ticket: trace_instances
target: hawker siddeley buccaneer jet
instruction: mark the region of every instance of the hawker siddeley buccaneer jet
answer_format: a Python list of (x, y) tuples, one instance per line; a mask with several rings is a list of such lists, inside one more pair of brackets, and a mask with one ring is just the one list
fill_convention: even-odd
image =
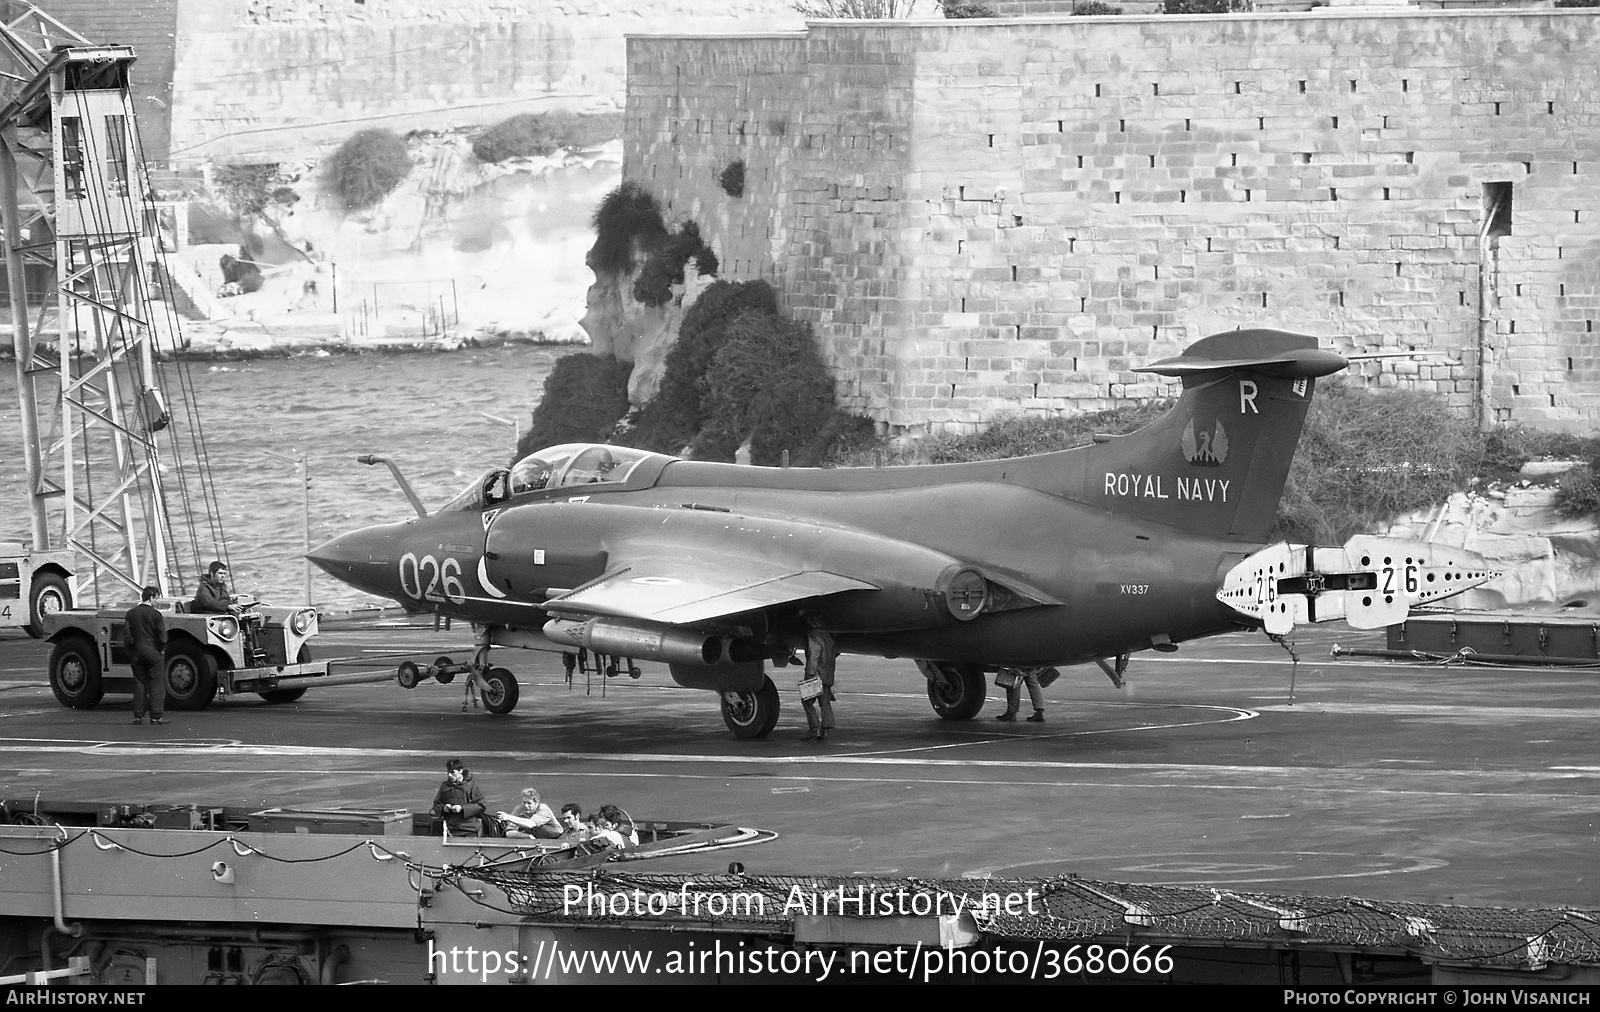
[(1214, 335), (1142, 370), (1181, 380), (1183, 393), (1171, 411), (1140, 431), (1067, 450), (1011, 459), (945, 465), (824, 469), (758, 467), (683, 459), (612, 445), (561, 445), (489, 472), (431, 515), (406, 487), (418, 517), (349, 533), (314, 549), (309, 558), (338, 579), (409, 607), (474, 622), (480, 648), (470, 668), (493, 712), (509, 711), (518, 694), (511, 672), (487, 664), (490, 645), (511, 645), (600, 655), (600, 665), (632, 672), (636, 660), (664, 662), (679, 685), (719, 693), (725, 722), (736, 737), (763, 737), (777, 722), (779, 695), (765, 668), (804, 659), (809, 671), (831, 671), (836, 652), (913, 659), (940, 718), (973, 719), (985, 702), (987, 670), (1094, 662), (1119, 682), (1129, 654), (1244, 628), (1282, 635), (1300, 623), (1342, 619), (1361, 629), (1402, 621), (1410, 608), (1472, 588), (1496, 576), (1473, 553), (1433, 544), (1360, 536), (1339, 549), (1265, 543), (1317, 380), (1348, 365), (1308, 336), (1258, 328)]

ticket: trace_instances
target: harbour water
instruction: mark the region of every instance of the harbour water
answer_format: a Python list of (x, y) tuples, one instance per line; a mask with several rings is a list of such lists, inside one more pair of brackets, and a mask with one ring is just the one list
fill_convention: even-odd
[[(514, 448), (513, 428), (484, 414), (520, 420), (524, 430), (554, 361), (573, 349), (524, 345), (436, 354), (378, 354), (190, 363), (237, 590), (276, 604), (304, 602), (304, 501), (294, 465), (267, 454), (309, 458), (312, 545), (360, 526), (404, 519), (414, 514), (385, 467), (357, 464), (357, 454), (385, 453), (399, 464), (428, 508), (437, 508), (489, 467), (509, 462)], [(0, 366), (0, 540), (29, 541), (20, 423), (12, 364)], [(313, 602), (343, 609), (380, 602), (317, 572), (313, 578)], [(169, 480), (169, 501), (175, 512), (180, 506)]]

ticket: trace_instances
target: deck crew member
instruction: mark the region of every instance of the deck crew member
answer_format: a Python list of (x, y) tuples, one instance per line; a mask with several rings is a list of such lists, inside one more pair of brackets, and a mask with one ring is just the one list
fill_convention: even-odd
[(1015, 721), (1020, 705), (1022, 686), (1026, 685), (1034, 712), (1026, 720), (1039, 723), (1045, 722), (1041, 676), (1047, 676), (1051, 682), (1059, 673), (1048, 667), (1002, 668), (996, 674), (996, 684), (1005, 690), (1007, 702), (1006, 710), (995, 718), (1002, 721)]
[(800, 692), (809, 730), (803, 740), (823, 741), (827, 730), (835, 726), (832, 704), (835, 667), (838, 651), (830, 633), (813, 627), (807, 634), (804, 675), (800, 687)]
[(522, 790), (519, 805), (511, 812), (500, 812), (496, 815), (506, 826), (506, 838), (518, 838), (559, 839), (564, 831), (560, 821), (552, 809), (541, 801), (541, 796), (537, 789), (529, 787)]
[(123, 644), (129, 655), (134, 677), (134, 709), (133, 724), (142, 724), (144, 715), (148, 708), (151, 724), (163, 724), (166, 689), (164, 650), (166, 643), (165, 623), (161, 613), (149, 603), (160, 594), (156, 586), (146, 586), (142, 591), (141, 602), (126, 613)]
[(482, 816), (486, 809), (482, 792), (460, 759), (450, 759), (447, 764), (447, 775), (437, 792), (431, 810), (434, 817), (442, 819), (450, 835), (479, 837), (482, 832)]
[(213, 561), (208, 568), (207, 575), (201, 579), (197, 592), (190, 605), (189, 612), (204, 614), (227, 614), (234, 610), (230, 593), (225, 582), (228, 572), (228, 566), (220, 561)]

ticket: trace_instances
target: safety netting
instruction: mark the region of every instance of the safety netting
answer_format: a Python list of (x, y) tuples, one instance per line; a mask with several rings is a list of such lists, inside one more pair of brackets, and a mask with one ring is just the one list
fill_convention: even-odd
[(1378, 900), (1355, 897), (1256, 893), (1189, 885), (1139, 885), (1071, 877), (937, 880), (912, 877), (632, 874), (604, 867), (589, 873), (561, 873), (492, 866), (453, 869), (454, 873), (493, 886), (504, 894), (508, 909), (533, 922), (588, 926), (740, 928), (763, 933), (792, 933), (797, 918), (811, 916), (860, 918), (970, 916), (976, 929), (996, 939), (1084, 940), (1094, 938), (1139, 939), (1166, 943), (1324, 946), (1530, 971), (1550, 965), (1600, 965), (1600, 910), (1552, 907), (1511, 908)]

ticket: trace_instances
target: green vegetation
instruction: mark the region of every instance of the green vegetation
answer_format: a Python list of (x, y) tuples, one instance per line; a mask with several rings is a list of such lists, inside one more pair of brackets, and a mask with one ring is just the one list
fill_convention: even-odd
[(694, 442), (706, 421), (703, 381), (716, 355), (728, 339), (728, 329), (735, 318), (744, 313), (771, 316), (777, 315), (776, 293), (764, 281), (734, 282), (718, 281), (706, 288), (685, 313), (677, 340), (666, 357), (661, 385), (657, 396), (644, 406), (635, 422), (631, 444), (675, 455)]
[(621, 118), (619, 114), (587, 116), (563, 112), (519, 114), (486, 128), (473, 139), (472, 148), (475, 156), (482, 162), (498, 163), (511, 158), (549, 155), (560, 149), (581, 150), (618, 138), (621, 132)]
[(611, 356), (601, 357), (580, 353), (560, 358), (545, 381), (541, 399), (534, 411), (531, 424), (517, 444), (516, 457), (541, 448), (562, 443), (606, 441), (615, 425), (629, 409), (627, 388), (632, 366)]
[(703, 379), (706, 422), (690, 447), (696, 459), (730, 459), (748, 436), (752, 464), (779, 465), (787, 449), (794, 464), (808, 461), (822, 449), (811, 447), (834, 413), (834, 382), (819, 354), (809, 325), (791, 323), (779, 316), (745, 311), (728, 323), (725, 343), (717, 350)]
[(636, 246), (648, 250), (667, 238), (668, 232), (655, 197), (633, 180), (625, 180), (601, 200), (591, 220), (596, 233), (596, 241), (587, 256), (587, 265), (596, 273), (624, 274), (632, 270)]
[(1600, 0), (1555, 0), (1554, 6), (1560, 8), (1596, 7), (1600, 5)]
[(356, 134), (347, 140), (327, 161), (324, 169), (331, 188), (340, 196), (348, 210), (360, 210), (375, 205), (395, 189), (409, 171), (411, 164), (405, 141), (395, 133), (381, 129), (369, 129)]
[(807, 18), (824, 19), (888, 19), (909, 17), (917, 0), (798, 0), (792, 4), (793, 8)]
[(970, 434), (934, 434), (919, 440), (885, 444), (875, 439), (860, 439), (839, 447), (827, 462), (841, 466), (866, 466), (881, 461), (887, 465), (948, 463), (1006, 458), (1053, 451), (1091, 443), (1094, 433), (1118, 435), (1131, 432), (1154, 421), (1173, 405), (1171, 401), (1141, 402), (1099, 412), (1044, 417), (1001, 414), (982, 431)]
[(292, 181), (283, 174), (278, 163), (244, 165), (219, 165), (212, 169), (209, 188), (222, 204), (237, 217), (242, 219), (260, 215), (266, 207), (276, 204), (293, 204), (300, 198), (286, 184)]
[[(1319, 384), (1285, 489), (1273, 533), (1273, 538), (1332, 545), (1382, 524), (1403, 513), (1430, 506), (1471, 485), (1515, 480), (1525, 462), (1544, 457), (1592, 459), (1562, 476), (1555, 508), (1572, 516), (1600, 512), (1600, 439), (1507, 426), (1482, 434), (1435, 396), (1405, 391), (1368, 392), (1335, 379)], [(998, 418), (984, 431), (969, 435), (935, 435), (897, 447), (860, 427), (829, 457), (828, 464), (843, 465), (943, 463), (1020, 456), (1088, 444), (1095, 432), (1122, 434), (1147, 425), (1172, 405), (1155, 401), (1091, 414), (1046, 418), (1011, 416)]]
[(1164, 0), (1164, 14), (1198, 14), (1239, 12), (1253, 10), (1253, 0)]
[(990, 18), (997, 16), (994, 10), (980, 3), (970, 2), (966, 0), (939, 0), (939, 5), (943, 14), (946, 19)]
[(697, 223), (690, 221), (680, 226), (677, 232), (654, 245), (633, 286), (632, 296), (642, 304), (654, 307), (665, 306), (672, 298), (671, 285), (684, 283), (686, 265), (693, 259), (699, 274), (714, 275), (719, 271), (719, 264), (714, 252), (702, 241)]
[(1076, 16), (1097, 16), (1120, 15), (1124, 13), (1123, 8), (1095, 0), (1087, 0), (1074, 5), (1072, 14)]

